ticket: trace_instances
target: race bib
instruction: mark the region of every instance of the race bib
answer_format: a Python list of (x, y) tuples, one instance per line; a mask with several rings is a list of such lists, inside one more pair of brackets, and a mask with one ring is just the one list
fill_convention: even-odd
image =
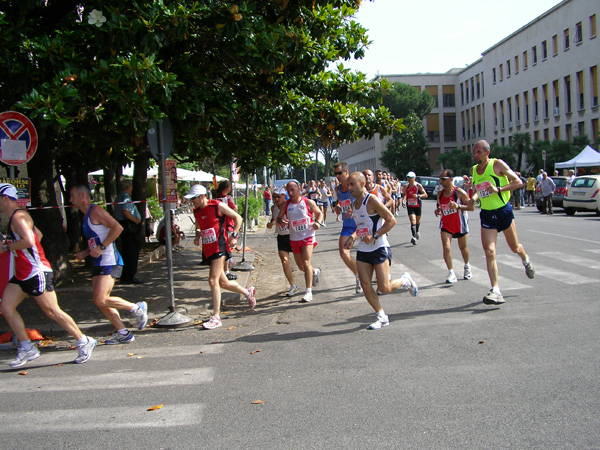
[(280, 234), (285, 232), (289, 230), (289, 228), (287, 224), (282, 226), (278, 225), (277, 228), (277, 232)]
[(414, 207), (418, 207), (418, 199), (416, 198), (408, 198), (407, 201), (408, 206)]
[(297, 232), (305, 231), (307, 230), (309, 226), (308, 219), (304, 218), (298, 220), (292, 221), (292, 229)]
[(216, 231), (212, 228), (204, 230), (201, 231), (202, 239), (202, 243), (205, 244), (209, 244), (213, 243), (217, 241)]
[(485, 198), (490, 196), (491, 194), (491, 189), (490, 191), (491, 185), (492, 187), (491, 182), (487, 181), (486, 181), (476, 185), (476, 189), (479, 197), (481, 198)]
[(342, 213), (345, 213), (351, 210), (352, 208), (352, 201), (349, 199), (344, 199), (346, 200), (341, 200), (339, 203), (340, 208)]
[(94, 238), (90, 238), (89, 240), (88, 238), (88, 246), (90, 250), (93, 250), (97, 246), (96, 242)]
[(358, 237), (362, 239), (363, 238), (367, 237), (369, 235), (369, 231), (367, 227), (362, 227), (364, 228), (357, 228), (356, 232)]
[(442, 215), (445, 216), (447, 216), (455, 213), (458, 211), (455, 209), (450, 207), (449, 204), (442, 204), (441, 207)]

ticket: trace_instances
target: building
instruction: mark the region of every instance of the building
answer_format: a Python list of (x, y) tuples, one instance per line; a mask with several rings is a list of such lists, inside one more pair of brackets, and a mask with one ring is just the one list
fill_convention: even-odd
[[(411, 85), (420, 91), (427, 90), (436, 100), (435, 107), (423, 121), (430, 145), (429, 156), (430, 165), (436, 171), (442, 169), (436, 160), (441, 153), (459, 149), (469, 153), (480, 138), (501, 145), (509, 145), (515, 133), (529, 133), (533, 141), (548, 140), (565, 140), (572, 141), (574, 137), (586, 135), (594, 142), (599, 136), (599, 93), (600, 39), (597, 35), (600, 6), (599, 0), (564, 0), (543, 14), (482, 53), (482, 57), (464, 69), (452, 69), (445, 73), (433, 74), (381, 75), (387, 80)], [(379, 159), (387, 146), (388, 138), (380, 139), (376, 137), (369, 140), (362, 140), (339, 147), (339, 159), (348, 162), (351, 170), (384, 168)]]

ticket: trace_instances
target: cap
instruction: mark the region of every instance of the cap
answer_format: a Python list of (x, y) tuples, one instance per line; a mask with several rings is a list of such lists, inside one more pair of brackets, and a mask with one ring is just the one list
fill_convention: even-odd
[(12, 184), (8, 183), (1, 183), (0, 186), (0, 195), (2, 196), (6, 196), (10, 198), (14, 201), (17, 201), (18, 197), (17, 191), (15, 187)]
[(416, 176), (415, 172), (411, 171), (405, 176), (408, 178), (415, 178)]
[(183, 198), (190, 199), (203, 195), (207, 195), (207, 191), (205, 187), (199, 184), (192, 186), (188, 194), (184, 196), (185, 197)]
[(273, 193), (276, 195), (286, 195), (287, 193), (285, 189), (286, 188), (282, 186), (277, 188), (276, 188)]

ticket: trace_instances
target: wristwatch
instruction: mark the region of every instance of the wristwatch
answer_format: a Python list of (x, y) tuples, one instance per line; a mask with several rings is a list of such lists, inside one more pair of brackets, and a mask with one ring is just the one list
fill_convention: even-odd
[(379, 237), (379, 236), (377, 232), (376, 231), (373, 235), (373, 237), (376, 241)]
[(103, 251), (106, 250), (106, 246), (104, 244), (100, 243), (99, 246)]
[(231, 237), (237, 239), (239, 236), (239, 234), (235, 232), (232, 232), (231, 235)]

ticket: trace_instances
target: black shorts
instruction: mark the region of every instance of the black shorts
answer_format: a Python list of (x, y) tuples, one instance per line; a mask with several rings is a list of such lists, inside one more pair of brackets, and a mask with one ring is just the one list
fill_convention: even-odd
[(19, 280), (13, 276), (10, 281), (10, 283), (19, 285), (23, 292), (31, 296), (36, 297), (42, 295), (45, 291), (54, 292), (53, 279), (53, 272), (42, 272), (26, 280)]
[(452, 238), (456, 238), (457, 239), (462, 237), (468, 234), (469, 233), (452, 233), (449, 231), (443, 228), (442, 227), (441, 231), (451, 235)]
[(209, 257), (202, 260), (202, 265), (210, 265), (212, 261), (218, 259), (224, 256), (226, 261), (230, 259), (231, 257), (231, 253), (226, 251), (222, 251), (224, 252), (219, 252), (215, 253)]
[(495, 210), (480, 210), (480, 223), (482, 228), (491, 229), (495, 229), (499, 232), (506, 230), (510, 227), (514, 219), (514, 215), (511, 204), (509, 203), (500, 208)]
[(113, 278), (116, 279), (120, 278), (122, 274), (123, 266), (121, 265), (114, 265), (110, 266), (97, 266), (93, 267), (92, 272), (92, 277), (97, 276), (102, 276), (109, 275)]
[(390, 247), (381, 247), (371, 252), (367, 252), (357, 251), (356, 260), (365, 263), (372, 265), (376, 265), (384, 263), (387, 258), (391, 266), (392, 256)]
[(292, 245), (291, 247), (290, 235), (288, 234), (286, 235), (277, 235), (277, 245), (278, 251), (283, 251), (288, 253), (293, 252)]
[(413, 207), (407, 206), (407, 214), (410, 215), (421, 216), (421, 212), (422, 208), (421, 206), (415, 207)]

